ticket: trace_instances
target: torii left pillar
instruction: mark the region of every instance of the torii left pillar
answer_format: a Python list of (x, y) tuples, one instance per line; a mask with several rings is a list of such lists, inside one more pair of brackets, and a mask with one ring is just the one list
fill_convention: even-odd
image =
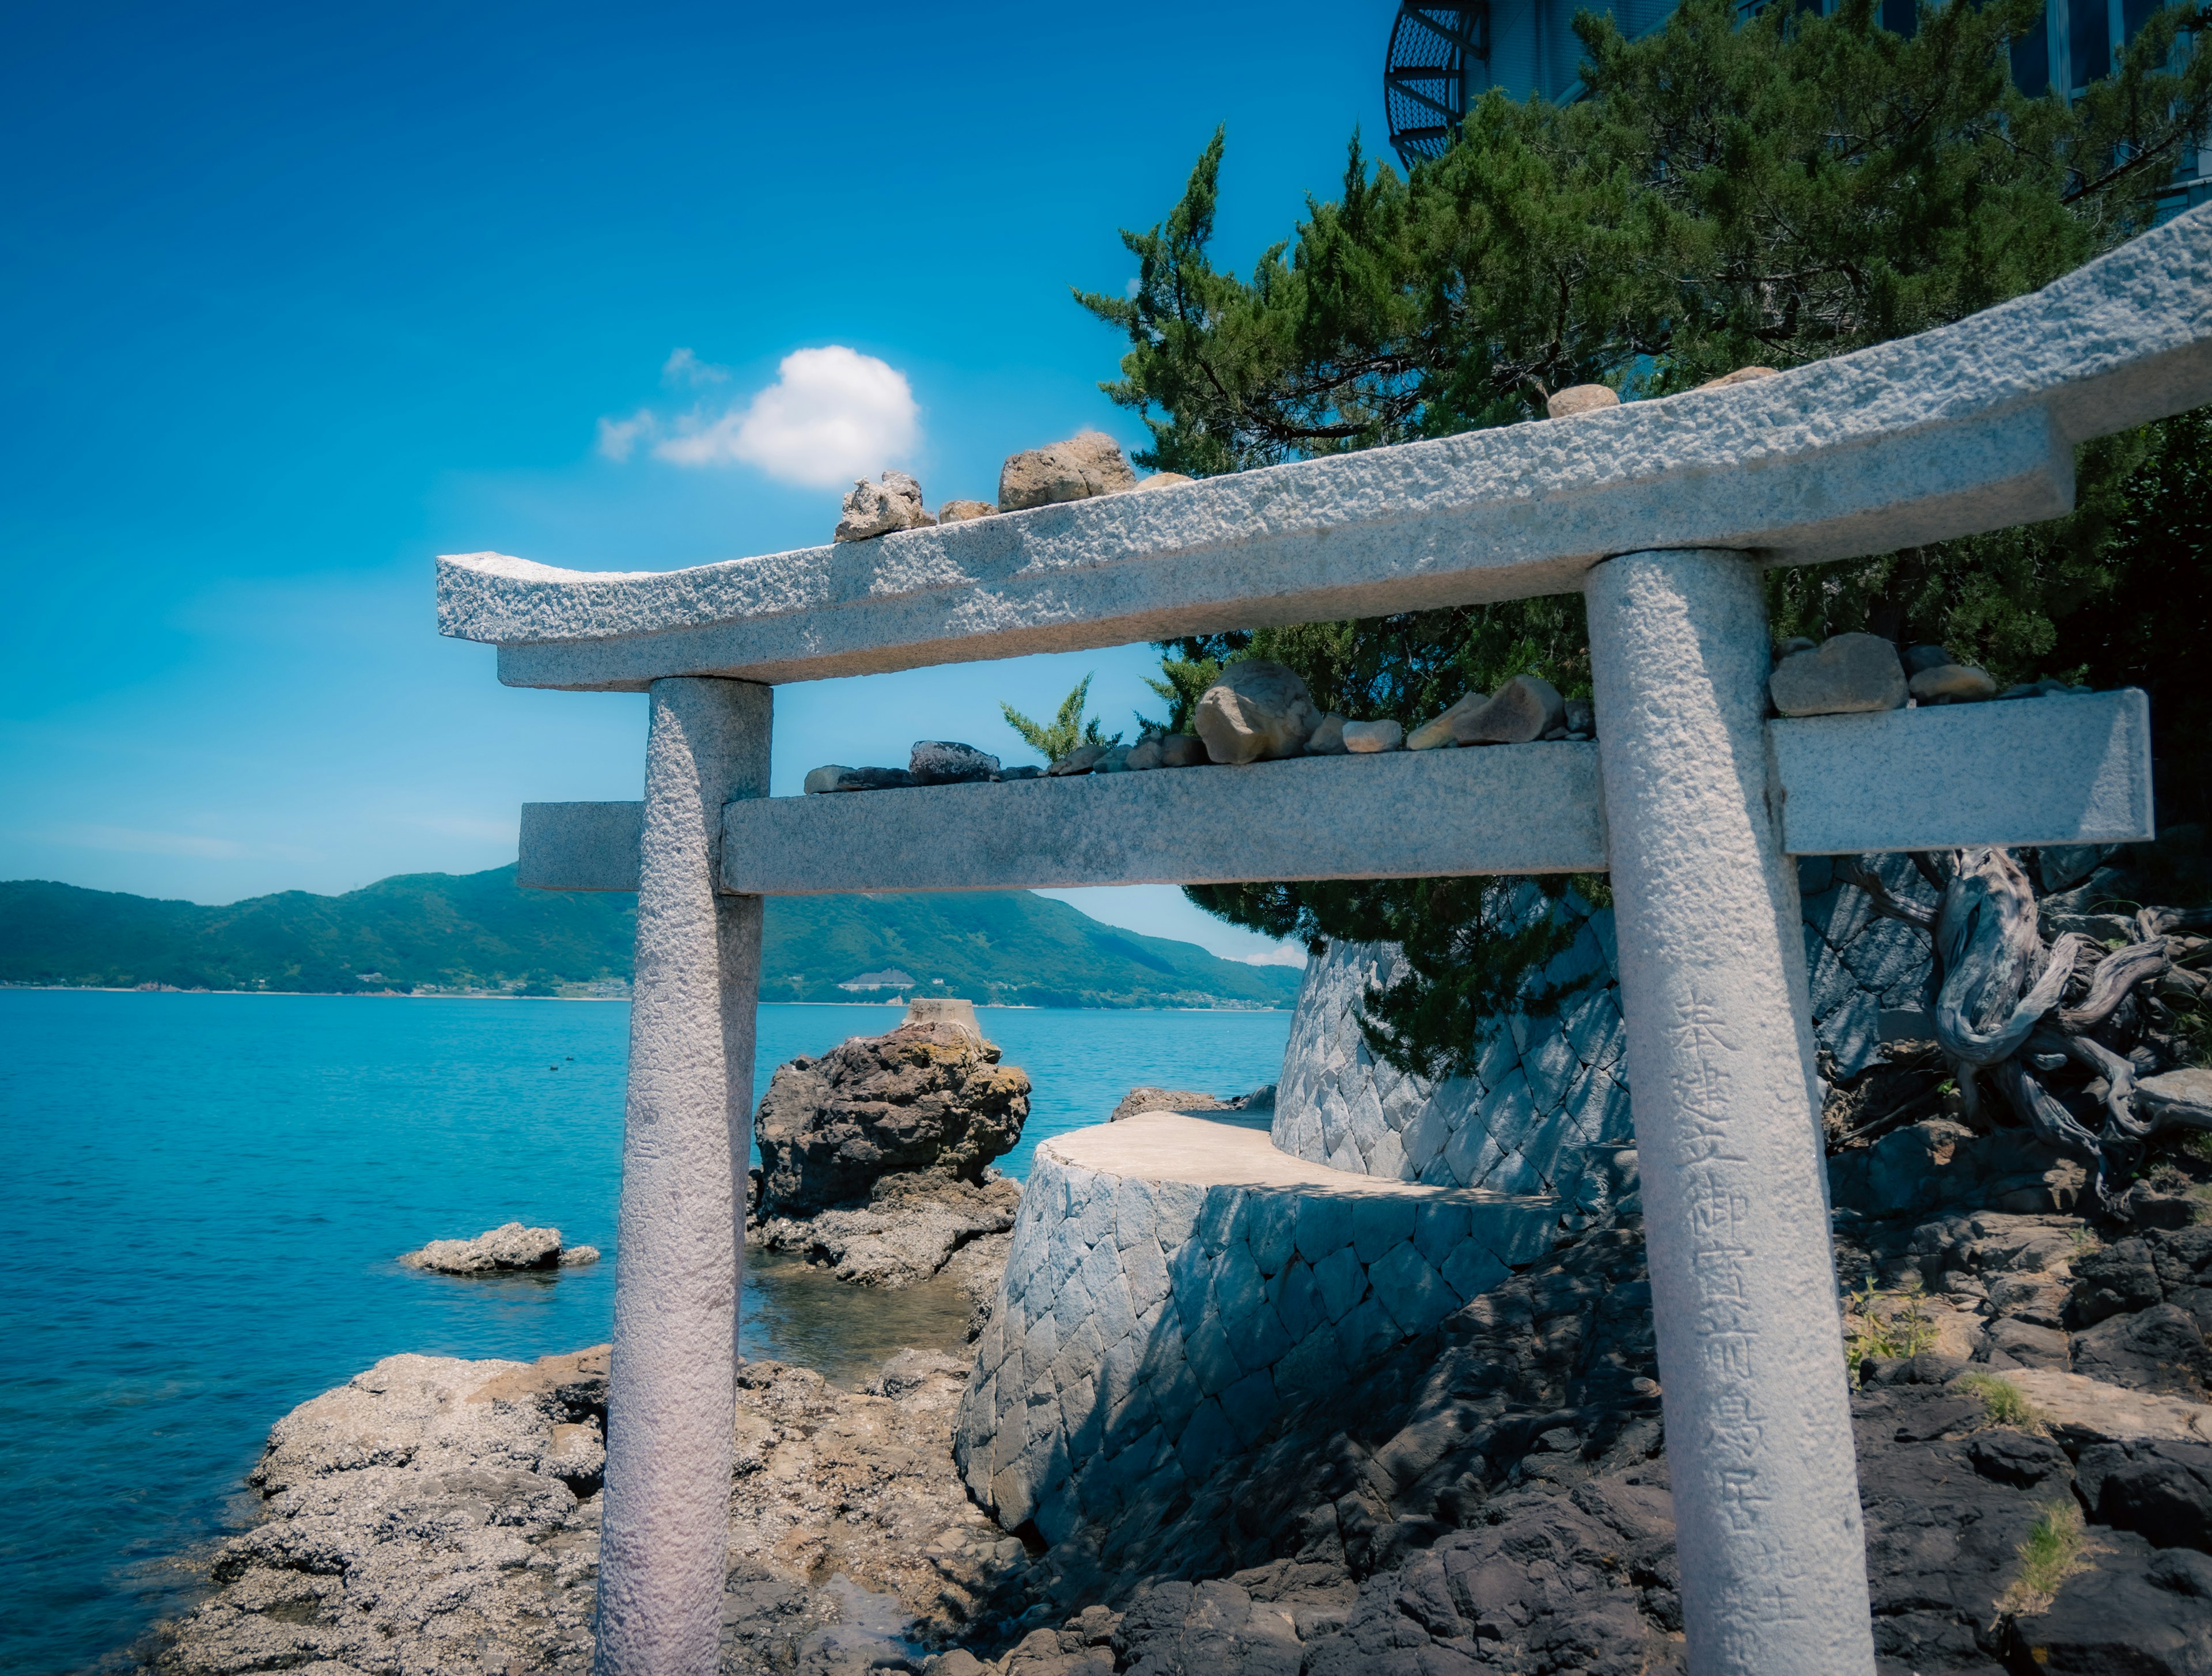
[(707, 1676), (715, 1669), (726, 1563), (744, 1207), (762, 935), (762, 899), (718, 891), (723, 804), (768, 793), (772, 689), (735, 680), (673, 677), (652, 683), (620, 1212), (595, 1663), (596, 1676)]

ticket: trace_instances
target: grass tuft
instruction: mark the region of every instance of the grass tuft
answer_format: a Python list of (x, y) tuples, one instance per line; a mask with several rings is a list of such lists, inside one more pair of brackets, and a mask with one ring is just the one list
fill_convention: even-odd
[(1961, 1388), (1982, 1400), (1989, 1423), (2025, 1431), (2039, 1430), (2043, 1420), (2040, 1413), (2015, 1384), (1997, 1375), (1984, 1373), (1970, 1373), (1961, 1375), (1957, 1382)]
[(2027, 1537), (2016, 1549), (2021, 1570), (1997, 1602), (2001, 1611), (2014, 1614), (2037, 1612), (2048, 1607), (2065, 1579), (2088, 1566), (2083, 1515), (2078, 1505), (2069, 1500), (2046, 1503)]
[(1846, 1358), (1851, 1383), (1857, 1386), (1862, 1362), (1869, 1357), (1907, 1359), (1934, 1346), (1938, 1333), (1922, 1301), (1922, 1284), (1916, 1275), (1901, 1289), (1887, 1292), (1876, 1290), (1870, 1278), (1857, 1290), (1850, 1293), (1844, 1321)]

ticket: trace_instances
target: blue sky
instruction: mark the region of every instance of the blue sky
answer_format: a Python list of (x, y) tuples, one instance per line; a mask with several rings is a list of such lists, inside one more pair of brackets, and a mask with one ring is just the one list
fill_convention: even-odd
[[(1393, 7), (1365, 3), (1117, 11), (1080, 7), (73, 7), (15, 9), (0, 75), (0, 319), (7, 322), (0, 440), (0, 873), (215, 902), (283, 888), (339, 891), (398, 871), (478, 869), (510, 860), (520, 801), (638, 795), (643, 700), (500, 689), (489, 649), (440, 640), (432, 624), (431, 556), (489, 548), (580, 568), (665, 568), (815, 543), (836, 520), (838, 488), (797, 481), (823, 424), (897, 453), (936, 500), (992, 495), (1004, 454), (1093, 426), (1137, 443), (1141, 428), (1097, 392), (1119, 349), (1068, 288), (1119, 289), (1134, 271), (1115, 230), (1158, 220), (1217, 122), (1230, 129), (1218, 253), (1243, 265), (1288, 229), (1307, 191), (1333, 192), (1353, 126), (1381, 144), (1380, 65)], [(1155, 656), (1139, 647), (779, 689), (776, 789), (823, 761), (900, 762), (915, 737), (961, 738), (1025, 761), (996, 703), (1046, 711), (1087, 670), (1109, 726), (1127, 726)], [(1085, 898), (1090, 911), (1245, 954), (1265, 945), (1205, 919), (1166, 889)]]

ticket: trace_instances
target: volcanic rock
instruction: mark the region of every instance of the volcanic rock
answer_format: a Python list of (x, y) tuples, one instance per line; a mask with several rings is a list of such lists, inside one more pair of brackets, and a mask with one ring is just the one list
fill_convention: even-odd
[(434, 1240), (422, 1248), (402, 1254), (398, 1260), (409, 1267), (454, 1275), (475, 1275), (553, 1269), (562, 1266), (562, 1254), (561, 1234), (556, 1228), (529, 1228), (519, 1222), (510, 1222), (467, 1240)]
[(777, 1069), (755, 1120), (755, 1133), (763, 1163), (762, 1216), (799, 1217), (866, 1199), (878, 1179), (896, 1172), (927, 1171), (979, 1185), (986, 1165), (1017, 1144), (1029, 1110), (1030, 1081), (1019, 1069), (1000, 1065), (1000, 1050), (955, 1023), (904, 1024), (883, 1036), (853, 1038), (819, 1059), (797, 1058)]

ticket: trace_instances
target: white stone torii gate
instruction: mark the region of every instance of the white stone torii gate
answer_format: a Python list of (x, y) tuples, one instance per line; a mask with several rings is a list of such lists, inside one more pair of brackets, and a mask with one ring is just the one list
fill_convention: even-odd
[[(650, 694), (645, 803), (525, 806), (520, 879), (538, 888), (637, 890), (638, 922), (599, 1596), (598, 1669), (608, 1676), (698, 1676), (714, 1668), (722, 1584), (762, 897), (768, 894), (1609, 869), (1616, 900), (1621, 986), (1692, 1667), (1701, 1673), (1870, 1673), (1873, 1652), (1792, 855), (1971, 845), (2106, 842), (2152, 836), (2147, 707), (2139, 693), (1770, 722), (1761, 568), (1855, 556), (2057, 515), (2070, 507), (2075, 444), (2212, 399), (2212, 208), (2179, 218), (2039, 293), (1948, 328), (1727, 389), (817, 549), (665, 573), (578, 574), (488, 553), (439, 561), (441, 632), (495, 644), (507, 684)], [(774, 799), (766, 797), (773, 683), (1183, 635), (1583, 590), (1588, 602), (1598, 741)]]

